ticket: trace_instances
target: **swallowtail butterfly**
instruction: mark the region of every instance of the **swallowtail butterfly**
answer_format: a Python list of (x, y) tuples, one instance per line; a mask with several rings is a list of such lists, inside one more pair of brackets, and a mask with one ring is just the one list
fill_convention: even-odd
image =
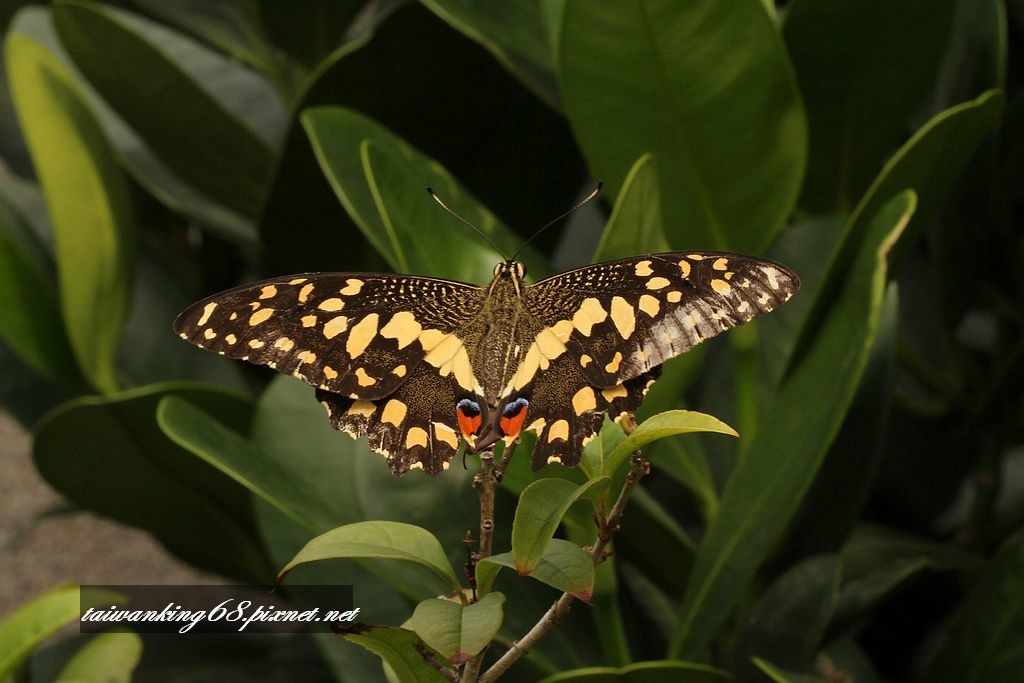
[(218, 293), (189, 307), (176, 319), (174, 328), (186, 341), (227, 356), (267, 366), (313, 385), (333, 427), (355, 436), (368, 436), (370, 448), (385, 455), (395, 475), (419, 467), (432, 474), (447, 468), (462, 439), (474, 453), (528, 430), (538, 434), (531, 463), (536, 470), (555, 459), (570, 467), (578, 464), (584, 445), (601, 427), (605, 414), (617, 420), (636, 411), (664, 362), (721, 333), (772, 310), (796, 293), (800, 279), (786, 267), (768, 260), (729, 253), (684, 251), (644, 255), (591, 265), (526, 284), (524, 264), (511, 259), (497, 264), (487, 287), (440, 279), (379, 273), (308, 273), (275, 278)]

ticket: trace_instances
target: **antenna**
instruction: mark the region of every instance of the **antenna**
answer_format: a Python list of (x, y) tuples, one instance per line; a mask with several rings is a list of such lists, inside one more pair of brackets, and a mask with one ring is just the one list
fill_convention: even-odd
[(447, 212), (481, 236), (494, 250), (504, 258), (504, 252), (496, 245), (494, 241), (479, 228), (456, 212), (445, 204), (432, 189), (427, 185), (426, 190), (433, 200)]
[[(525, 247), (545, 230), (587, 204), (600, 194), (603, 187), (603, 181), (598, 181), (597, 185), (587, 196), (572, 207), (537, 230), (520, 246), (511, 258), (506, 258), (507, 263), (513, 261)], [(475, 225), (464, 218), (445, 204), (431, 188), (427, 185), (426, 190), (433, 200), (447, 212), (481, 236), (496, 252), (504, 256), (502, 251), (491, 238)]]
[(533, 233), (519, 248), (513, 255), (510, 261), (515, 259), (522, 250), (532, 241), (547, 229), (553, 225), (587, 204), (599, 195), (603, 187), (603, 181), (598, 181), (596, 187), (584, 198), (575, 205), (555, 218)]

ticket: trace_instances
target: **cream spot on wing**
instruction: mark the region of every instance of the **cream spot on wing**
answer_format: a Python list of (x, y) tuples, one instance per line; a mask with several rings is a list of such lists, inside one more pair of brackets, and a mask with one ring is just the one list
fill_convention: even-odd
[(476, 391), (478, 385), (473, 374), (471, 364), (466, 349), (460, 346), (453, 358), (439, 369), (440, 374), (445, 375), (452, 373), (457, 383), (464, 389), (468, 391)]
[(237, 320), (238, 316), (237, 312), (232, 312), (229, 318), (230, 322), (231, 321)]
[(204, 306), (202, 315), (197, 322), (197, 326), (201, 326), (205, 325), (208, 321), (211, 315), (218, 305), (216, 302), (211, 302)]
[(204, 331), (204, 339), (211, 340), (217, 337), (217, 332), (209, 328)]
[(560, 463), (562, 460), (562, 456), (558, 454), (553, 454), (547, 457), (546, 463), (550, 464), (553, 463)]
[(702, 261), (704, 258), (704, 256), (700, 254), (696, 253), (692, 253), (687, 255), (687, 259), (688, 258), (693, 261)]
[(233, 345), (237, 343), (237, 337), (233, 334), (229, 334), (225, 336), (225, 341), (229, 344)]
[(431, 351), (448, 335), (440, 330), (434, 329), (427, 329), (422, 331), (419, 336), (419, 340), (425, 351)]
[(415, 446), (426, 447), (428, 440), (428, 435), (426, 431), (420, 427), (416, 426), (412, 426), (407, 432), (405, 445), (408, 450)]
[(546, 420), (543, 418), (538, 418), (524, 428), (524, 431), (531, 431), (538, 432), (543, 429), (546, 424)]
[(711, 286), (713, 290), (719, 294), (723, 295), (728, 293), (731, 289), (730, 285), (727, 281), (720, 279), (711, 279)]
[(726, 280), (730, 280), (734, 277), (735, 273), (731, 271), (724, 273), (724, 277)]
[(256, 349), (262, 348), (265, 344), (262, 340), (254, 339), (248, 342), (248, 346), (251, 348)]
[(267, 309), (258, 310), (251, 315), (249, 319), (249, 326), (255, 326), (261, 324), (270, 318), (274, 314), (274, 309), (267, 308)]
[(314, 283), (308, 283), (300, 289), (299, 293), (297, 298), (299, 303), (306, 303), (315, 286)]
[(434, 432), (435, 439), (448, 445), (454, 449), (458, 449), (458, 436), (451, 427), (443, 423), (436, 421), (432, 423)]
[(381, 414), (381, 421), (389, 423), (397, 427), (400, 426), (407, 413), (407, 408), (406, 404), (396, 399), (391, 399), (386, 404)]
[(675, 290), (669, 291), (666, 295), (666, 299), (671, 303), (678, 303), (682, 298), (682, 292)]
[(646, 284), (647, 289), (654, 290), (658, 290), (662, 289), (670, 284), (669, 280), (663, 277), (652, 277)]
[(258, 299), (267, 299), (272, 298), (277, 295), (277, 290), (276, 286), (272, 285), (267, 285), (262, 288)]
[(728, 258), (720, 257), (713, 262), (712, 268), (715, 270), (724, 271), (728, 269)]
[(651, 260), (645, 260), (637, 263), (635, 267), (635, 272), (636, 276), (641, 277), (646, 277), (652, 275), (653, 273), (652, 269), (650, 268), (651, 264)]
[(393, 375), (394, 374), (399, 377), (404, 377), (407, 372), (406, 366), (404, 364), (398, 366), (391, 371)]
[(691, 270), (691, 265), (688, 260), (683, 259), (678, 262), (682, 277), (687, 278), (690, 276)]
[(364, 387), (376, 384), (376, 379), (369, 376), (364, 368), (361, 367), (356, 370), (354, 374), (359, 385)]
[(301, 319), (302, 326), (308, 328), (313, 327), (317, 324), (318, 320), (315, 315), (305, 315)]
[(513, 389), (519, 391), (531, 381), (539, 370), (546, 370), (549, 365), (548, 360), (541, 353), (537, 345), (533, 343), (530, 347), (525, 357), (516, 372), (511, 382), (511, 389), (507, 386), (502, 395), (508, 395)]
[(569, 434), (569, 424), (564, 418), (553, 423), (550, 427), (548, 431), (547, 441), (550, 443), (556, 440), (562, 440), (567, 441)]
[(359, 293), (364, 283), (362, 280), (354, 279), (348, 279), (346, 282), (346, 286), (340, 290), (341, 295), (351, 296)]
[(535, 344), (541, 354), (549, 360), (553, 360), (566, 351), (566, 347), (554, 332), (552, 328), (545, 328), (538, 333), (535, 338)]
[(596, 298), (586, 298), (581, 304), (578, 310), (574, 314), (572, 319), (573, 325), (582, 334), (589, 337), (592, 331), (593, 326), (606, 320), (608, 316), (607, 312)]
[(623, 398), (627, 397), (628, 393), (624, 386), (620, 384), (615, 387), (608, 389), (603, 389), (601, 393), (605, 401), (610, 402), (617, 398)]
[(377, 328), (379, 320), (379, 314), (372, 313), (367, 315), (356, 324), (352, 329), (346, 341), (346, 351), (350, 357), (355, 358), (362, 354), (365, 349), (377, 334)]
[(318, 309), (329, 312), (335, 312), (340, 310), (344, 307), (344, 303), (340, 298), (334, 297), (323, 301), (318, 305)]
[(355, 400), (346, 412), (349, 415), (358, 415), (364, 417), (371, 417), (375, 411), (375, 406), (371, 401), (365, 400)]
[(570, 337), (574, 328), (572, 320), (561, 320), (551, 327), (550, 329), (558, 340), (564, 344)]
[(303, 363), (314, 363), (317, 357), (316, 354), (308, 350), (304, 350), (296, 355), (296, 357), (300, 364)]
[(285, 351), (289, 351), (293, 348), (295, 344), (293, 340), (287, 337), (282, 337), (277, 339), (273, 346), (276, 348)]
[(764, 266), (760, 268), (768, 279), (770, 288), (774, 290), (779, 288), (778, 277), (779, 271), (773, 267)]
[(585, 368), (588, 365), (593, 361), (592, 357), (586, 354), (582, 354), (580, 358), (580, 362), (581, 366)]
[(621, 352), (616, 351), (616, 352), (612, 360), (605, 367), (605, 371), (609, 373), (614, 373), (618, 371), (623, 357)]
[(254, 301), (249, 303), (250, 308), (254, 311), (260, 308), (263, 305), (258, 301)]
[(446, 335), (432, 346), (424, 359), (434, 367), (439, 368), (450, 362), (462, 346), (462, 341), (453, 334), (451, 335)]
[(394, 339), (397, 341), (399, 349), (404, 348), (418, 338), (422, 331), (422, 327), (411, 312), (407, 311), (400, 311), (393, 316), (385, 326), (381, 328), (380, 333), (382, 337)]
[(348, 318), (345, 316), (336, 316), (325, 323), (322, 331), (325, 338), (332, 339), (346, 330), (348, 326)]
[(635, 309), (622, 297), (616, 296), (612, 298), (611, 307), (611, 317), (614, 324), (620, 335), (624, 339), (628, 339), (633, 333), (635, 329)]
[(596, 409), (596, 397), (592, 387), (583, 387), (573, 396), (572, 403), (574, 411), (577, 416), (583, 415), (586, 412)]
[(326, 378), (332, 380), (338, 377), (339, 373), (330, 366), (329, 365), (325, 365), (322, 370)]
[(660, 302), (653, 296), (645, 294), (639, 298), (639, 308), (650, 317), (654, 317), (660, 312)]
[(307, 281), (307, 278), (296, 278), (291, 280), (286, 284), (288, 284), (293, 286), (295, 285), (302, 284), (302, 283)]

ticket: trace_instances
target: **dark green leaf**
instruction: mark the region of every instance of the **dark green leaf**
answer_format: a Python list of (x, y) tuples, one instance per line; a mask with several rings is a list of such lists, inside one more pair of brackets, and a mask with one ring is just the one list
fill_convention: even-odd
[(320, 535), (308, 542), (305, 546), (280, 572), (279, 581), (287, 573), (300, 564), (329, 559), (353, 558), (402, 560), (424, 566), (445, 582), (450, 589), (457, 592), (461, 586), (442, 546), (435, 536), (423, 528), (409, 524), (384, 521), (365, 521), (342, 526)]
[(818, 676), (798, 673), (786, 670), (775, 665), (759, 657), (755, 657), (753, 663), (773, 681), (776, 683), (826, 683), (824, 679)]
[(657, 165), (664, 230), (670, 244), (756, 253), (764, 249), (780, 230), (795, 201), (803, 175), (806, 135), (803, 111), (778, 29), (763, 7), (756, 2), (722, 3), (715, 0), (696, 0), (685, 3), (641, 0), (607, 3), (572, 0), (566, 3), (558, 49), (565, 109), (594, 174), (604, 179), (614, 197), (619, 194), (632, 164), (642, 155), (650, 152)]
[(672, 648), (673, 655), (688, 657), (702, 656), (719, 626), (725, 621), (740, 594), (791, 518), (839, 429), (862, 374), (882, 310), (886, 285), (887, 257), (915, 209), (915, 198), (911, 191), (896, 196), (876, 214), (840, 292), (833, 301), (819, 334), (815, 337), (769, 407), (725, 489), (719, 509), (700, 548), (681, 611), (680, 628)]
[(639, 158), (630, 170), (626, 177), (600, 241), (593, 259), (596, 262), (618, 259), (644, 253), (653, 253), (670, 250), (670, 246), (665, 238), (660, 211), (661, 203), (657, 172), (653, 157), (648, 153)]
[[(561, 539), (551, 539), (544, 552), (543, 556), (530, 573), (530, 577), (564, 592), (569, 593), (585, 602), (590, 602), (594, 586), (595, 575), (593, 558), (575, 543)], [(504, 553), (484, 558), (477, 566), (477, 583), (488, 591), (501, 566), (516, 569), (513, 553)]]
[(253, 519), (249, 493), (232, 480), (168, 440), (156, 423), (156, 409), (164, 396), (179, 396), (237, 429), (244, 429), (252, 408), (246, 399), (213, 387), (186, 383), (170, 383), (139, 388), (105, 398), (87, 397), (70, 401), (47, 415), (36, 427), (33, 455), (38, 470), (49, 483), (77, 505), (146, 530), (157, 536), (171, 551), (198, 566), (247, 581), (266, 582), (274, 575), (259, 541)]
[(696, 432), (708, 432), (739, 436), (737, 432), (723, 422), (710, 415), (694, 411), (674, 410), (652, 416), (636, 427), (606, 458), (603, 473), (610, 476), (615, 474), (632, 452), (640, 449), (651, 442), (680, 434)]
[(992, 681), (1011, 681), (1017, 679), (1024, 670), (1024, 544), (1018, 536), (1005, 545), (995, 556), (959, 609), (933, 657), (924, 671), (921, 679), (938, 683), (978, 683)]
[(501, 625), (503, 616), (502, 606), (506, 598), (500, 593), (492, 592), (470, 605), (442, 598), (432, 598), (418, 604), (412, 616), (403, 624), (403, 628), (412, 630), (428, 645), (456, 665), (463, 664), (490, 644)]
[(603, 667), (594, 667), (563, 672), (543, 679), (541, 683), (659, 683), (668, 680), (679, 683), (728, 683), (734, 679), (727, 672), (705, 664), (675, 661), (647, 661), (619, 668)]
[[(61, 40), (77, 65), (101, 95), (175, 174), (243, 216), (254, 217), (259, 206), (273, 163), (273, 153), (269, 145), (254, 132), (245, 121), (199, 83), (142, 30), (142, 20), (119, 10), (83, 0), (65, 0), (55, 5), (54, 18)], [(146, 78), (136, 78), (137, 73), (146, 73)]]
[(952, 22), (956, 0), (916, 0), (896, 4), (879, 0), (835, 0), (825, 3), (806, 0), (789, 3), (785, 17), (784, 33), (807, 109), (810, 138), (808, 174), (801, 200), (805, 208), (818, 212), (839, 211), (847, 214), (900, 142), (933, 85)]
[(44, 192), (54, 232), (60, 302), (68, 337), (82, 372), (93, 385), (104, 392), (116, 391), (115, 360), (130, 293), (133, 247), (133, 226), (126, 184), (106, 139), (73, 76), (55, 55), (34, 38), (18, 30), (17, 24), (6, 40), (5, 51), (14, 102)]
[(438, 670), (426, 661), (423, 644), (417, 635), (411, 631), (394, 627), (373, 626), (361, 628), (342, 634), (345, 639), (361, 646), (379, 656), (390, 668), (389, 680), (405, 683), (448, 683)]
[(550, 541), (569, 508), (592, 488), (603, 484), (604, 478), (594, 479), (580, 486), (566, 480), (554, 478), (543, 478), (532, 483), (521, 493), (512, 530), (512, 554), (515, 560), (516, 572), (529, 575), (542, 559)]

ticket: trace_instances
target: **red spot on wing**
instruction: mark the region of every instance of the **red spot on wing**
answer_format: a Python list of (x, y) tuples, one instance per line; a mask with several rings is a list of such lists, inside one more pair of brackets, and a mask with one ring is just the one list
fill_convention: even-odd
[(508, 437), (514, 437), (521, 431), (525, 422), (527, 411), (527, 406), (522, 405), (519, 410), (511, 415), (504, 415), (500, 418), (499, 425), (503, 434)]
[(474, 415), (469, 415), (461, 406), (457, 410), (457, 418), (460, 429), (464, 437), (473, 437), (479, 432), (482, 422), (482, 415), (478, 412)]

